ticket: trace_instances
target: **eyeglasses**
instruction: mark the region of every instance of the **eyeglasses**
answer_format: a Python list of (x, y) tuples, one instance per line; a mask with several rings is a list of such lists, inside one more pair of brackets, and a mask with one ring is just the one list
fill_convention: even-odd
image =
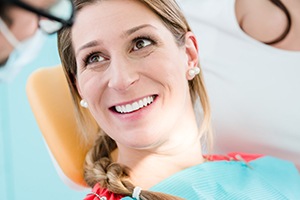
[(26, 3), (21, 0), (11, 0), (11, 3), (19, 7), (34, 13), (38, 15), (39, 17), (39, 28), (43, 31), (48, 34), (51, 34), (55, 33), (64, 27), (69, 27), (73, 25), (74, 19), (74, 6), (71, 0), (55, 0), (55, 2), (47, 8), (43, 9), (37, 8), (30, 5)]

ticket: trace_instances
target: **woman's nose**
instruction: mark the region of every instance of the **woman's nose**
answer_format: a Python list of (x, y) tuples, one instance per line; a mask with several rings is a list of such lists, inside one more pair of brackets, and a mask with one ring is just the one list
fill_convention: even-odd
[(132, 62), (128, 59), (124, 59), (119, 58), (114, 60), (115, 61), (111, 61), (110, 72), (110, 78), (108, 83), (108, 87), (114, 89), (118, 91), (125, 91), (127, 90), (136, 83), (139, 79), (139, 75), (137, 71), (135, 66), (134, 61)]

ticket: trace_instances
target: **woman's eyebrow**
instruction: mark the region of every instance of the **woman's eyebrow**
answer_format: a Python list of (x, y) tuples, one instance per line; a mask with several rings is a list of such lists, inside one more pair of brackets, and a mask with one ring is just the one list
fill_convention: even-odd
[(122, 34), (122, 37), (127, 37), (132, 34), (140, 30), (141, 29), (147, 28), (149, 27), (155, 29), (157, 28), (150, 24), (143, 24), (138, 26), (137, 26), (130, 29), (124, 32), (124, 34)]
[[(143, 24), (138, 26), (128, 29), (130, 30), (126, 30), (122, 35), (121, 33), (121, 38), (125, 38), (134, 33), (140, 30), (145, 28), (149, 28), (149, 27), (154, 29), (158, 29), (157, 28), (150, 24)], [(79, 53), (79, 52), (83, 50), (84, 49), (100, 45), (102, 42), (98, 40), (95, 40), (91, 41), (81, 46), (75, 53), (76, 57)]]
[(94, 41), (91, 41), (81, 46), (75, 53), (76, 57), (79, 53), (79, 52), (83, 50), (84, 49), (96, 46), (102, 43), (102, 42), (96, 40), (92, 40)]

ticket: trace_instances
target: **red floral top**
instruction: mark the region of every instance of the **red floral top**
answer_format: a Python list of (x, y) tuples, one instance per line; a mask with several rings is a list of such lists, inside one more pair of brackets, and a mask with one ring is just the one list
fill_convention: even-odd
[(99, 184), (97, 183), (94, 187), (91, 193), (87, 195), (84, 199), (85, 200), (119, 200), (125, 196), (115, 194), (111, 192), (106, 189), (104, 189), (100, 188)]
[[(246, 166), (247, 164), (247, 163), (258, 158), (262, 157), (264, 155), (254, 154), (232, 153), (230, 153), (226, 155), (215, 155), (205, 156), (203, 157), (210, 161), (235, 161), (240, 161), (245, 162)], [(119, 200), (126, 196), (124, 196), (115, 194), (105, 189), (100, 188), (99, 184), (96, 184), (93, 189), (92, 192), (85, 197), (84, 200)]]

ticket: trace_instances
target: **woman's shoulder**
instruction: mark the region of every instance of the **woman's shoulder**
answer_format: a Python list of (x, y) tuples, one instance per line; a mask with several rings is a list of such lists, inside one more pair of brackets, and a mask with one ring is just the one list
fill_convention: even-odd
[(229, 161), (226, 163), (234, 163), (243, 166), (241, 165), (247, 166), (251, 169), (255, 169), (255, 171), (260, 171), (261, 173), (259, 174), (277, 174), (278, 171), (280, 174), (284, 174), (287, 178), (287, 172), (283, 172), (288, 170), (291, 173), (288, 173), (289, 174), (293, 174), (297, 176), (300, 182), (300, 175), (294, 163), (290, 161), (275, 157), (271, 156), (268, 156), (260, 154), (251, 154), (239, 152), (233, 152), (225, 155), (205, 155), (204, 157), (207, 161), (211, 161), (215, 162), (218, 161)]
[(254, 198), (255, 195), (262, 195), (256, 197), (260, 198), (273, 199), (277, 197), (285, 199), (296, 199), (300, 198), (300, 175), (293, 164), (287, 161), (272, 157), (254, 154), (236, 153), (230, 153), (226, 155), (219, 155), (205, 156), (207, 162), (184, 170), (170, 177), (150, 189), (156, 191), (168, 193), (188, 199), (204, 199), (208, 198), (219, 199), (226, 198), (235, 199), (242, 196), (246, 198)]

